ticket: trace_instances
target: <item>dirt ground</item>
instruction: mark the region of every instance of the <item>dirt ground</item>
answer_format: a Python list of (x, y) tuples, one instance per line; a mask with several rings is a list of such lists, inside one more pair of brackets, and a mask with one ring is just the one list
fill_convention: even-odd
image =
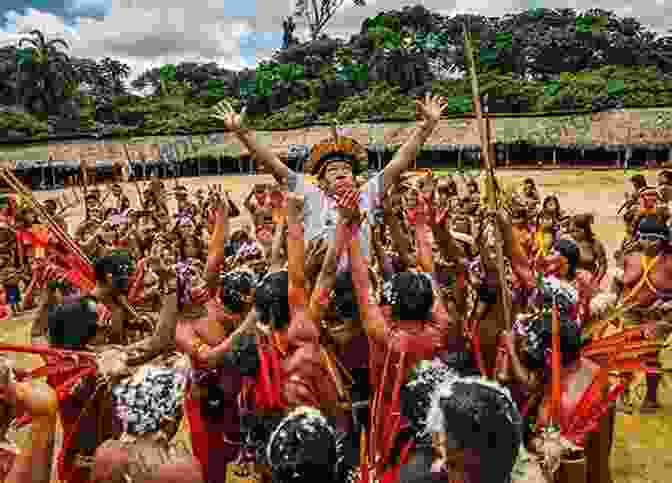
[[(572, 213), (594, 213), (596, 222), (594, 229), (599, 239), (604, 242), (613, 265), (612, 255), (622, 239), (623, 227), (616, 213), (623, 201), (626, 190), (632, 190), (626, 179), (633, 174), (619, 170), (607, 171), (569, 170), (555, 171), (523, 170), (497, 172), (506, 183), (522, 182), (525, 177), (535, 178), (542, 196), (554, 194), (558, 197), (562, 208)], [(636, 416), (619, 415), (617, 419), (615, 446), (612, 455), (612, 469), (615, 483), (667, 483), (672, 466), (672, 454), (669, 450), (672, 438), (672, 380), (666, 379), (661, 393), (662, 411), (653, 416)], [(274, 181), (270, 175), (258, 176), (240, 176), (183, 178), (178, 181), (192, 190), (212, 184), (221, 184), (225, 190), (230, 190), (232, 199), (242, 208), (242, 202), (254, 183)], [(30, 317), (18, 320), (2, 321), (3, 327), (0, 331), (0, 342), (28, 343)], [(83, 213), (82, 209), (69, 214), (70, 231), (82, 219)], [(132, 203), (137, 201), (136, 188), (132, 182), (123, 186)], [(38, 362), (28, 356), (16, 358), (20, 365), (29, 366)], [(43, 200), (59, 195), (57, 192), (36, 192), (37, 199)], [(656, 171), (641, 171), (652, 185), (656, 183)], [(183, 428), (177, 437), (188, 443), (187, 430)], [(249, 218), (244, 213), (235, 223), (240, 223)], [(163, 180), (169, 188), (173, 186), (174, 180)]]

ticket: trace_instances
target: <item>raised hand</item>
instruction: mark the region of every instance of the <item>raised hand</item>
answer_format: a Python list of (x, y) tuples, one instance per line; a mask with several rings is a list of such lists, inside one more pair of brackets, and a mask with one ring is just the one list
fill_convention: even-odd
[(213, 112), (212, 117), (222, 120), (225, 126), (228, 130), (236, 132), (242, 130), (246, 111), (246, 107), (243, 108), (240, 114), (236, 113), (231, 104), (227, 100), (222, 100), (213, 107)]
[(287, 201), (288, 215), (289, 219), (295, 222), (300, 222), (303, 220), (303, 216), (305, 203), (305, 195), (298, 193), (287, 193)]
[(337, 208), (341, 221), (346, 224), (360, 223), (361, 215), (359, 204), (360, 194), (359, 190), (348, 190), (336, 195)]
[(422, 117), (425, 121), (435, 124), (440, 120), (441, 115), (448, 105), (447, 101), (442, 96), (431, 96), (427, 93), (424, 101), (415, 100)]

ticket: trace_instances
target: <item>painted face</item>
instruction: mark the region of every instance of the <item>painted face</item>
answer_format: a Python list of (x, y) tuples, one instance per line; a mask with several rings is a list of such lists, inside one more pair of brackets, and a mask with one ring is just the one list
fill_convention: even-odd
[(351, 166), (348, 162), (342, 161), (332, 161), (325, 167), (323, 176), (326, 183), (327, 187), (330, 192), (337, 192), (352, 189), (355, 187), (355, 182)]

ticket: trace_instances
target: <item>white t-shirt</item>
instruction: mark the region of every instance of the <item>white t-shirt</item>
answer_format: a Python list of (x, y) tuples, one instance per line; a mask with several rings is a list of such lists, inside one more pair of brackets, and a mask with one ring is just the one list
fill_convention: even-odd
[[(338, 221), (338, 213), (336, 207), (336, 201), (328, 196), (316, 186), (305, 182), (303, 174), (289, 170), (288, 185), (290, 191), (303, 193), (306, 199), (304, 209), (305, 223), (305, 240), (308, 241), (321, 238), (333, 239)], [(363, 211), (367, 211), (367, 218), (362, 222), (360, 237), (362, 254), (367, 257), (369, 253), (370, 225), (375, 224), (377, 216), (382, 208), (384, 192), (384, 182), (383, 171), (370, 178), (361, 191), (360, 200), (360, 207)]]

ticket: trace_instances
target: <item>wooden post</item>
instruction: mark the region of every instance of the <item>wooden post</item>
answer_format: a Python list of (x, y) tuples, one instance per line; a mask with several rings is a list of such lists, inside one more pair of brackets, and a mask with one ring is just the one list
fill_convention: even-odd
[[(488, 138), (484, 123), (480, 100), (478, 81), (475, 63), (472, 50), (470, 34), (465, 23), (463, 26), (464, 30), (465, 52), (469, 61), (469, 67), (474, 107), (481, 139), (481, 150), (487, 174), (487, 197), (491, 210), (498, 210), (498, 203), (496, 187), (495, 172), (489, 156), (488, 143)], [(498, 269), (498, 279), (503, 310), (504, 326), (507, 330), (511, 330), (512, 324), (512, 305), (511, 294), (507, 287), (504, 271), (503, 238), (500, 228), (499, 223), (495, 222), (494, 229), (496, 257)]]

